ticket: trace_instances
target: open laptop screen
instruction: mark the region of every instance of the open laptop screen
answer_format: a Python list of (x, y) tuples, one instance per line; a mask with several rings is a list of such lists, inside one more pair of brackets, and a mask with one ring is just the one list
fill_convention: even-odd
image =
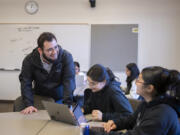
[(74, 107), (73, 112), (74, 116), (77, 121), (78, 125), (80, 125), (82, 123), (87, 123), (86, 118), (85, 120), (84, 114), (83, 114), (81, 109), (79, 105), (78, 104)]

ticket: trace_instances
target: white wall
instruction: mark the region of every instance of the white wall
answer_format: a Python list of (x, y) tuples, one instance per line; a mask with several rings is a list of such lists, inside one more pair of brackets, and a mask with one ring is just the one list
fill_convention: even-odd
[[(28, 15), (24, 10), (24, 5), (27, 0), (0, 0), (0, 23), (78, 23), (101, 24), (139, 24), (139, 36), (138, 59), (138, 64), (141, 70), (144, 66), (157, 65), (163, 66), (169, 68), (174, 68), (180, 70), (180, 64), (179, 60), (180, 56), (179, 49), (180, 51), (180, 7), (180, 0), (96, 0), (96, 8), (90, 8), (89, 1), (90, 0), (36, 0), (39, 4), (40, 9), (38, 13), (34, 15)], [(18, 94), (20, 94), (19, 89), (19, 85), (17, 77), (18, 73), (17, 74), (9, 72), (4, 73), (0, 72), (1, 76), (0, 81), (4, 85), (0, 84), (0, 99), (15, 99)], [(4, 78), (10, 78), (6, 80)]]

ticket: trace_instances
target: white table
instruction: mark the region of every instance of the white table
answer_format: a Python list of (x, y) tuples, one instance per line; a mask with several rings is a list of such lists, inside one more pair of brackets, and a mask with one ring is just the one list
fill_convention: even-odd
[(46, 110), (41, 110), (36, 113), (34, 113), (27, 115), (22, 114), (18, 112), (2, 113), (0, 113), (0, 134), (5, 135), (61, 135), (79, 135), (80, 133), (79, 127), (52, 120), (50, 120), (50, 118)]

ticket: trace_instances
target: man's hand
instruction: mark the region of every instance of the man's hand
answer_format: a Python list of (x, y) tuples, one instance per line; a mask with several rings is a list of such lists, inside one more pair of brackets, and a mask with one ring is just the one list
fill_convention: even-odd
[(26, 114), (31, 114), (33, 112), (37, 112), (38, 111), (35, 107), (31, 106), (28, 107), (21, 111), (21, 113)]
[(113, 120), (109, 120), (108, 122), (104, 124), (104, 130), (109, 133), (110, 131), (116, 129), (117, 127)]
[(94, 110), (93, 109), (92, 114), (94, 120), (98, 120), (102, 121), (102, 112), (99, 110)]

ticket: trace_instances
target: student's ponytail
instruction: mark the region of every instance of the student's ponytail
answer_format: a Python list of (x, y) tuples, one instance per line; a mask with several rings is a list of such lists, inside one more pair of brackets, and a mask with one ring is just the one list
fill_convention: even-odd
[(110, 83), (111, 81), (115, 81), (115, 78), (117, 78), (114, 74), (111, 69), (107, 67), (106, 70), (108, 74)]
[(169, 76), (169, 82), (168, 86), (169, 94), (172, 96), (180, 98), (180, 73), (176, 70), (169, 70), (170, 75)]

